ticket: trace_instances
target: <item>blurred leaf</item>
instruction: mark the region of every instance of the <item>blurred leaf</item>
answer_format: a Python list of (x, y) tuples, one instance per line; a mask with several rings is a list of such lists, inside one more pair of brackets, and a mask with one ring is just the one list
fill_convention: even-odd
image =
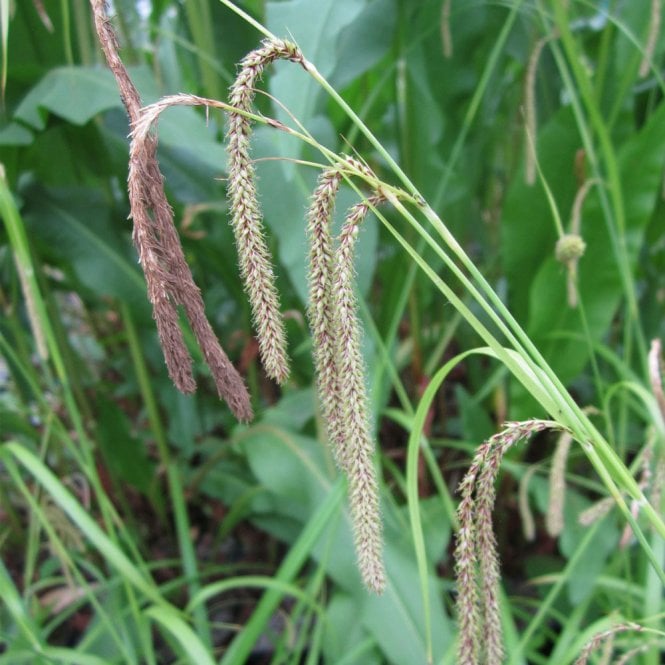
[(378, 63), (387, 53), (393, 41), (397, 15), (395, 0), (371, 0), (346, 28), (340, 33), (336, 51), (335, 65), (328, 79), (335, 88), (342, 88)]
[(134, 259), (130, 259), (131, 251), (128, 241), (122, 242), (121, 229), (114, 229), (109, 218), (109, 209), (97, 193), (88, 189), (52, 190), (48, 191), (37, 189), (31, 192), (25, 215), (26, 222), (35, 241), (40, 243), (43, 251), (53, 259), (57, 258), (73, 268), (84, 290), (91, 290), (100, 296), (109, 295), (119, 298), (143, 310), (147, 308), (146, 290), (143, 278)]
[(111, 72), (107, 69), (79, 67), (63, 67), (49, 71), (46, 75), (25, 97), (15, 111), (15, 118), (39, 130), (43, 130), (46, 125), (47, 114), (50, 112), (74, 124), (83, 125), (100, 112), (121, 105), (118, 89)]
[[(336, 44), (347, 27), (353, 22), (363, 9), (363, 4), (353, 0), (320, 0), (315, 3), (305, 0), (289, 0), (282, 2), (267, 2), (266, 7), (266, 26), (279, 37), (293, 39), (300, 47), (307, 59), (313, 62), (322, 75), (326, 77), (334, 71), (336, 60)], [(301, 68), (289, 63), (280, 63), (270, 81), (269, 88), (271, 93), (284, 103), (293, 115), (306, 125), (315, 112), (317, 100), (321, 98), (322, 91), (318, 84), (304, 73)], [(277, 116), (282, 120), (288, 123), (288, 117), (281, 111)]]
[[(605, 568), (608, 557), (616, 550), (620, 534), (613, 520), (607, 516), (598, 530), (592, 546), (585, 550), (571, 572), (567, 581), (568, 598), (573, 606), (581, 602), (591, 593), (599, 576)], [(562, 554), (567, 558), (571, 558), (590, 527), (579, 524), (579, 517), (583, 510), (589, 507), (589, 502), (581, 497), (578, 493), (568, 488), (566, 492), (564, 511), (564, 530), (559, 541)]]
[(144, 493), (148, 492), (149, 486), (155, 475), (155, 465), (147, 459), (144, 443), (131, 434), (129, 421), (127, 417), (115, 403), (103, 397), (98, 397), (95, 407), (95, 412), (97, 420), (98, 441), (105, 460), (115, 479), (122, 484), (127, 483)]
[(0, 128), (0, 145), (6, 146), (15, 145), (22, 145), (20, 146), (30, 145), (34, 139), (33, 134), (23, 126), (14, 122), (10, 122), (9, 124), (5, 125)]
[(457, 385), (455, 388), (455, 396), (461, 412), (462, 428), (462, 436), (463, 440), (471, 441), (480, 443), (486, 440), (494, 434), (495, 430), (495, 425), (490, 418), (486, 410), (461, 386)]
[[(96, 67), (62, 67), (50, 71), (24, 98), (16, 110), (13, 117), (41, 131), (46, 127), (47, 115), (51, 113), (71, 123), (78, 125), (86, 124), (101, 112), (122, 107), (117, 85), (110, 70)], [(215, 170), (215, 175), (221, 174), (225, 167), (226, 161), (224, 148), (216, 140), (217, 127), (214, 121), (207, 123), (193, 108), (185, 107), (168, 108), (160, 117), (159, 124), (160, 129), (159, 136), (161, 145), (188, 151), (200, 162)], [(152, 103), (160, 97), (160, 89), (149, 68), (130, 68), (130, 74), (143, 99), (144, 104)]]
[[(514, 298), (518, 315), (522, 314), (528, 297), (528, 332), (564, 384), (577, 376), (589, 359), (589, 346), (562, 334), (585, 335), (579, 311), (567, 305), (565, 268), (555, 261), (553, 254), (556, 236), (545, 197), (537, 184), (532, 189), (518, 182), (511, 192), (505, 210), (503, 243), (507, 273), (510, 279), (511, 302)], [(653, 212), (665, 158), (665, 106), (660, 106), (645, 126), (621, 147), (618, 157), (624, 199), (626, 227), (623, 239), (631, 270), (635, 266), (646, 228)], [(583, 208), (581, 231), (588, 248), (579, 263), (578, 284), (591, 342), (599, 341), (605, 335), (623, 296), (623, 287), (603, 212), (596, 192), (591, 192)], [(539, 155), (563, 219), (567, 220), (572, 202), (570, 198), (574, 186), (573, 155), (576, 146), (570, 135), (576, 135), (569, 112), (564, 112), (547, 128), (539, 145)], [(532, 415), (532, 404), (521, 388), (515, 388), (514, 405), (518, 412), (513, 417), (521, 417), (528, 412)]]
[[(368, 639), (369, 634), (366, 628), (361, 623), (362, 613), (356, 597), (341, 591), (336, 591), (328, 602), (326, 615), (327, 617), (324, 641), (324, 651), (326, 662), (337, 663)], [(374, 647), (369, 652), (364, 649), (357, 659), (350, 661), (344, 660), (349, 665), (380, 665), (384, 662), (379, 651)]]

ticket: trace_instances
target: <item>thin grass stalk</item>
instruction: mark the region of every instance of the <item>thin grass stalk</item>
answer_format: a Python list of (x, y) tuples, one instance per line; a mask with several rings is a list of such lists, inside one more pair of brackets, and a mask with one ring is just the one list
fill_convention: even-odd
[[(83, 423), (83, 419), (73, 394), (65, 363), (37, 281), (26, 230), (4, 177), (0, 177), (0, 209), (12, 249), (25, 270), (26, 280), (31, 292), (35, 310), (45, 337), (50, 359), (59, 382), (59, 392), (62, 396), (71, 425), (66, 425), (58, 420), (59, 429), (72, 455), (76, 458), (91, 484), (99, 504), (102, 520), (112, 542), (118, 542), (117, 517), (112, 504), (108, 501), (93, 458), (93, 447)], [(46, 413), (53, 410), (45, 400), (40, 387), (34, 382), (30, 372), (23, 372), (31, 386), (33, 395), (44, 406)], [(5, 347), (5, 353), (11, 357), (15, 355), (9, 345), (5, 343), (4, 337), (0, 337), (0, 341)], [(133, 591), (129, 585), (124, 586), (131, 603)], [(74, 436), (69, 432), (72, 428), (74, 432)]]
[(378, 486), (374, 464), (374, 446), (370, 432), (369, 413), (364, 376), (364, 366), (360, 344), (361, 337), (360, 326), (356, 311), (356, 301), (353, 287), (354, 265), (354, 249), (360, 224), (371, 208), (383, 201), (383, 195), (375, 195), (351, 208), (345, 220), (339, 239), (339, 245), (336, 255), (333, 293), (337, 339), (336, 360), (342, 408), (341, 433), (344, 445), (341, 455), (342, 466), (346, 469), (349, 481), (349, 495), (357, 559), (362, 578), (366, 587), (376, 593), (382, 593), (385, 586), (385, 574), (382, 550), (382, 530), (379, 506)]
[[(131, 662), (131, 653), (120, 633), (116, 629), (116, 625), (99, 600), (96, 593), (90, 589), (90, 585), (69, 554), (68, 548), (62, 543), (52, 523), (46, 518), (38, 501), (33, 495), (33, 491), (28, 488), (17, 467), (14, 459), (7, 454), (4, 458), (3, 463), (17, 488), (23, 496), (33, 515), (37, 518), (41, 526), (52, 543), (57, 543), (61, 556), (61, 562), (69, 568), (79, 587), (90, 591), (87, 595), (90, 602), (100, 620), (105, 621), (108, 627), (109, 635), (121, 653)], [(5, 446), (5, 450), (9, 450), (11, 445), (22, 448), (18, 443), (8, 442)], [(41, 643), (38, 653), (49, 646), (45, 643)], [(137, 613), (134, 617), (139, 618), (138, 606), (135, 606)], [(133, 596), (129, 595), (131, 605)]]
[(536, 529), (535, 522), (529, 501), (529, 497), (528, 493), (531, 480), (539, 468), (535, 465), (531, 465), (525, 472), (520, 480), (518, 494), (518, 508), (522, 523), (522, 529), (525, 540), (530, 542), (536, 539)]
[(656, 643), (647, 643), (631, 649), (627, 651), (621, 656), (614, 661), (613, 665), (626, 665), (635, 659), (638, 655), (646, 652), (655, 647), (658, 652), (654, 654), (657, 659), (662, 649), (662, 644)]
[[(294, 579), (301, 567), (311, 554), (312, 549), (343, 504), (344, 488), (341, 478), (332, 487), (325, 500), (304, 528), (284, 559), (272, 580), (278, 583), (287, 583)], [(273, 587), (264, 594), (249, 620), (231, 643), (219, 665), (233, 665), (246, 662), (255, 643), (263, 633), (266, 624), (277, 608), (284, 594), (282, 590)]]
[(527, 627), (522, 631), (517, 644), (508, 655), (508, 665), (522, 665), (525, 661), (525, 655), (528, 651), (528, 647), (537, 631), (545, 625), (552, 615), (553, 609), (558, 598), (564, 591), (573, 573), (596, 540), (600, 530), (601, 522), (597, 522), (585, 531), (582, 540), (573, 554), (544, 597), (539, 603), (536, 613), (531, 619)]

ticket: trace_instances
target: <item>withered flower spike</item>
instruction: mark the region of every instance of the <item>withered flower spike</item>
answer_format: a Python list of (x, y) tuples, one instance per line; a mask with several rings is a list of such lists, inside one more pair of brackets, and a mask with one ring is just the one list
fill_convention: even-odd
[[(156, 158), (157, 139), (148, 131), (161, 110), (169, 105), (163, 104), (156, 112), (154, 107), (142, 110), (139, 95), (120, 58), (114, 32), (105, 14), (104, 0), (91, 0), (97, 33), (107, 61), (115, 77), (132, 126), (128, 186), (132, 217), (134, 224), (133, 238), (146, 279), (148, 292), (169, 374), (175, 385), (183, 392), (190, 393), (195, 390), (191, 358), (184, 342), (178, 320), (177, 305), (183, 306), (204, 356), (212, 372), (220, 397), (225, 399), (238, 419), (244, 421), (252, 419), (252, 410), (248, 392), (241, 378), (222, 349), (205, 316), (203, 300), (186, 263), (178, 235), (173, 223), (173, 212), (165, 196), (162, 176)], [(149, 122), (142, 122), (144, 115), (148, 117)]]
[[(251, 124), (249, 119), (240, 113), (229, 112), (227, 152), (229, 156), (228, 193), (232, 215), (232, 223), (239, 259), (240, 271), (250, 303), (256, 328), (260, 354), (267, 374), (280, 383), (285, 382), (289, 374), (286, 338), (270, 256), (263, 234), (262, 214), (258, 200), (255, 171), (250, 156), (250, 146)], [(251, 111), (255, 93), (255, 87), (266, 66), (278, 59), (285, 59), (303, 64), (304, 58), (296, 45), (280, 40), (265, 40), (261, 47), (250, 53), (241, 61), (238, 75), (230, 90), (229, 103), (241, 111)]]

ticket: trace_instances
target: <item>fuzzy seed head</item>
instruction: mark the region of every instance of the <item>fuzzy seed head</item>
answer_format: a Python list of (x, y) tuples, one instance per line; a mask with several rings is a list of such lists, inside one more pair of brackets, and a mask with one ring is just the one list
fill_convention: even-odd
[(555, 256), (558, 261), (562, 263), (567, 263), (577, 260), (583, 256), (587, 245), (579, 234), (565, 234), (559, 238), (556, 244), (555, 251)]
[(335, 276), (333, 288), (337, 336), (336, 360), (338, 367), (338, 382), (342, 406), (341, 435), (344, 441), (341, 463), (348, 475), (350, 501), (356, 551), (360, 572), (366, 587), (376, 593), (381, 593), (385, 585), (385, 574), (382, 550), (382, 527), (379, 506), (378, 486), (373, 459), (374, 447), (370, 432), (368, 403), (364, 380), (365, 373), (360, 344), (361, 329), (356, 310), (356, 301), (352, 283), (354, 248), (357, 235), (355, 228), (363, 220), (370, 208), (368, 203), (378, 204), (381, 198), (377, 196), (353, 206), (347, 215), (340, 237), (335, 264)]
[[(250, 303), (258, 341), (260, 354), (267, 373), (279, 383), (285, 383), (289, 373), (286, 338), (270, 255), (264, 236), (261, 210), (258, 200), (255, 171), (250, 155), (251, 122), (241, 113), (229, 113), (227, 134), (228, 140), (227, 148), (229, 160), (228, 193), (232, 215), (231, 224), (234, 232), (239, 259), (240, 271)], [(265, 40), (261, 47), (250, 53), (241, 61), (238, 75), (230, 90), (229, 103), (241, 111), (251, 112), (256, 87), (266, 66), (279, 58), (302, 63), (304, 58), (295, 44), (281, 40)]]

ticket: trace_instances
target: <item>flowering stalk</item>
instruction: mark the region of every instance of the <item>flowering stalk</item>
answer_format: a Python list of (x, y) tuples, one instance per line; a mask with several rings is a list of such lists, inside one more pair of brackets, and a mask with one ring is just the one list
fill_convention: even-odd
[(609, 629), (598, 633), (588, 642), (582, 650), (574, 665), (586, 665), (592, 653), (599, 648), (599, 646), (608, 640), (613, 640), (617, 634), (629, 631), (641, 632), (643, 629), (641, 625), (631, 622), (614, 625)]
[(333, 167), (320, 175), (308, 214), (308, 224), (307, 229), (310, 243), (309, 262), (309, 307), (308, 312), (313, 339), (313, 351), (319, 397), (329, 440), (337, 464), (343, 467), (343, 457), (342, 453), (344, 442), (342, 436), (339, 379), (336, 359), (335, 328), (335, 317), (332, 285), (333, 275), (333, 242), (330, 230), (335, 199), (342, 179), (342, 173)]
[(232, 222), (239, 258), (240, 270), (252, 310), (261, 357), (267, 373), (279, 383), (285, 382), (289, 373), (285, 334), (270, 256), (263, 234), (262, 215), (257, 195), (255, 170), (250, 157), (251, 122), (242, 112), (251, 111), (256, 85), (267, 65), (280, 58), (302, 63), (303, 57), (296, 45), (280, 40), (265, 40), (261, 47), (251, 52), (241, 61), (239, 74), (231, 87), (229, 101), (240, 113), (230, 112), (228, 122), (228, 154), (229, 158), (228, 193), (232, 215)]
[(549, 477), (549, 499), (546, 517), (546, 530), (551, 537), (558, 537), (564, 530), (564, 508), (566, 484), (565, 472), (572, 439), (570, 432), (562, 432), (556, 444), (555, 451), (551, 465)]
[(337, 338), (336, 359), (342, 410), (340, 434), (343, 444), (338, 453), (342, 467), (346, 470), (349, 481), (350, 502), (357, 559), (363, 581), (370, 590), (381, 594), (385, 585), (385, 575), (382, 552), (382, 530), (379, 506), (378, 486), (373, 459), (374, 447), (370, 432), (366, 390), (364, 383), (364, 370), (360, 345), (360, 325), (356, 312), (356, 301), (353, 289), (353, 252), (360, 224), (370, 209), (383, 201), (383, 195), (377, 194), (351, 208), (341, 231), (335, 265), (335, 274), (333, 291)]
[(489, 439), (479, 447), (470, 467), (462, 481), (459, 489), (462, 499), (458, 511), (460, 525), (455, 553), (458, 591), (457, 603), (459, 628), (458, 663), (465, 665), (475, 665), (479, 662), (501, 663), (504, 656), (503, 641), (498, 600), (499, 593), (500, 571), (496, 540), (492, 526), (492, 515), (495, 498), (495, 482), (503, 456), (510, 447), (522, 439), (546, 429), (561, 429), (560, 425), (552, 421), (532, 420), (507, 423), (504, 429)]

